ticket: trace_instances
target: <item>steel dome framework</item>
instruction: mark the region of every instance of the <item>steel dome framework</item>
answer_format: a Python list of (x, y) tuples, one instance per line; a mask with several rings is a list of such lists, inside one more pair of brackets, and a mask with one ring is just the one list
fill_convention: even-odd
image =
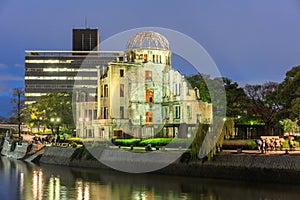
[(140, 32), (136, 34), (131, 38), (129, 39), (127, 43), (126, 50), (141, 49), (149, 49), (166, 50), (170, 50), (169, 42), (168, 41), (165, 37), (158, 33), (153, 31), (143, 31), (145, 32)]

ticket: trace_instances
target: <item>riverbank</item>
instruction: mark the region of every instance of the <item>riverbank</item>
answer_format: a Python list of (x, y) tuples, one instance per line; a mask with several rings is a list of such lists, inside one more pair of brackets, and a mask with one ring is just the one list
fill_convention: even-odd
[[(187, 176), (205, 178), (230, 179), (233, 180), (254, 181), (281, 183), (300, 184), (300, 154), (294, 152), (291, 154), (279, 154), (278, 152), (275, 154), (271, 154), (247, 153), (248, 152), (238, 154), (236, 152), (224, 152), (217, 155), (211, 160), (207, 161), (199, 161), (187, 162), (182, 159), (179, 159), (166, 167), (151, 173), (157, 174), (172, 175)], [(85, 156), (81, 157), (74, 156), (76, 153), (76, 148), (68, 148), (47, 146), (36, 155), (29, 156), (25, 156), (25, 145), (21, 148), (16, 148), (15, 152), (10, 150), (10, 145), (3, 144), (2, 155), (19, 159), (23, 156), (27, 161), (31, 161), (42, 164), (46, 164), (59, 165), (71, 167), (80, 167), (102, 169), (110, 169), (108, 167), (97, 160)], [(117, 158), (113, 158), (113, 160), (117, 160), (118, 163), (128, 163), (128, 159), (121, 154)], [(108, 153), (103, 155), (102, 160), (107, 161), (111, 161), (112, 159)], [(145, 164), (145, 160), (144, 162), (134, 164)], [(163, 162), (162, 160), (158, 159), (157, 162)], [(120, 150), (114, 150), (117, 151), (123, 152)]]
[[(179, 159), (166, 167), (157, 171), (150, 173), (169, 175), (173, 175), (188, 176), (206, 178), (229, 179), (235, 180), (254, 181), (266, 182), (283, 183), (300, 184), (300, 159), (299, 154), (272, 154), (274, 155), (239, 153), (241, 154), (231, 153), (222, 153), (213, 157), (213, 160), (203, 161), (183, 162)], [(109, 168), (97, 160), (83, 158), (79, 159), (70, 159), (76, 150), (71, 148), (47, 147), (46, 146), (45, 151), (38, 161), (40, 162), (38, 163), (61, 165), (73, 167), (85, 167), (103, 169), (107, 169)], [(118, 163), (127, 162), (126, 157), (118, 157)], [(111, 160), (111, 158), (102, 157), (102, 159)]]

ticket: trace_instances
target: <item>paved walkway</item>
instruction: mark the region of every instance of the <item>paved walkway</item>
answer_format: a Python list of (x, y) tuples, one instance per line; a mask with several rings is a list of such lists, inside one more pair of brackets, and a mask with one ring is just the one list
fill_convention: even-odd
[[(286, 155), (286, 149), (282, 149), (284, 150), (273, 151), (269, 151), (265, 153), (261, 153), (261, 151), (255, 150), (243, 150), (240, 152), (239, 152), (236, 150), (222, 150), (223, 153), (227, 153), (238, 154), (236, 153), (243, 154), (255, 154), (260, 155), (258, 154), (263, 155)], [(300, 148), (297, 148), (293, 151), (289, 151), (288, 149), (288, 154), (296, 155), (300, 155)]]
[[(266, 153), (261, 153), (261, 151), (255, 150), (241, 150), (243, 151), (238, 153), (241, 154), (246, 154), (268, 155), (286, 155), (286, 149), (284, 149), (280, 151), (269, 151)], [(32, 140), (34, 136), (32, 135), (26, 134), (22, 134), (23, 140), (29, 141), (33, 141)], [(288, 154), (295, 155), (300, 155), (300, 147), (298, 147), (293, 151), (288, 151)], [(236, 154), (239, 152), (236, 150), (222, 150), (223, 153), (229, 153)], [(118, 146), (114, 147), (117, 148), (117, 147)], [(144, 149), (144, 147), (141, 148)], [(178, 150), (177, 147), (176, 150)]]

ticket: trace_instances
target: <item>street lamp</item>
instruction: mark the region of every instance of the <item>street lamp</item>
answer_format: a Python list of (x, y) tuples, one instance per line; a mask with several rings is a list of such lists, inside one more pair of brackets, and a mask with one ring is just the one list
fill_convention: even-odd
[(50, 120), (53, 125), (57, 124), (57, 134), (59, 134), (59, 123), (61, 122), (61, 118), (57, 117), (54, 117), (50, 119)]

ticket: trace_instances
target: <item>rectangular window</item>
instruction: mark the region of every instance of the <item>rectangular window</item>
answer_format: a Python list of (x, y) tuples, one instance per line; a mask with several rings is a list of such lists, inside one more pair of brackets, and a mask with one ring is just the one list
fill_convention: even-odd
[(106, 83), (104, 86), (104, 97), (108, 97), (108, 85)]
[(120, 84), (120, 97), (124, 97), (124, 84)]
[(146, 112), (146, 124), (152, 124), (154, 120), (154, 113), (149, 111), (150, 112)]
[(191, 111), (192, 113), (191, 108), (191, 107), (189, 104), (187, 107), (187, 118), (190, 119), (192, 118)]
[(120, 69), (120, 77), (124, 77), (124, 69)]
[(100, 115), (99, 119), (103, 119), (104, 113), (103, 107), (101, 107), (100, 110)]
[(165, 119), (169, 119), (168, 107), (166, 106), (164, 106), (162, 111), (163, 111), (162, 115), (163, 121)]
[(107, 107), (103, 107), (103, 112), (104, 114), (103, 119), (108, 119), (108, 108)]
[(88, 111), (88, 117), (91, 121), (93, 119), (92, 116), (93, 111), (90, 109)]
[(153, 90), (146, 90), (146, 102), (152, 102), (153, 104), (154, 100), (154, 94)]
[(101, 85), (100, 95), (102, 98), (104, 93), (104, 89), (103, 85)]
[(201, 123), (201, 114), (197, 114), (197, 123)]
[(120, 106), (120, 118), (123, 119), (124, 119), (124, 106)]
[(149, 70), (145, 71), (145, 80), (152, 81), (152, 71), (147, 71)]
[(181, 114), (180, 113), (180, 106), (175, 106), (175, 114), (174, 118), (176, 119), (180, 119)]
[(180, 96), (180, 83), (175, 83), (174, 88), (174, 95), (176, 96)]
[(95, 108), (93, 115), (93, 119), (96, 120), (97, 120), (97, 110)]
[(149, 61), (147, 59), (147, 54), (144, 54), (144, 62), (145, 62)]

